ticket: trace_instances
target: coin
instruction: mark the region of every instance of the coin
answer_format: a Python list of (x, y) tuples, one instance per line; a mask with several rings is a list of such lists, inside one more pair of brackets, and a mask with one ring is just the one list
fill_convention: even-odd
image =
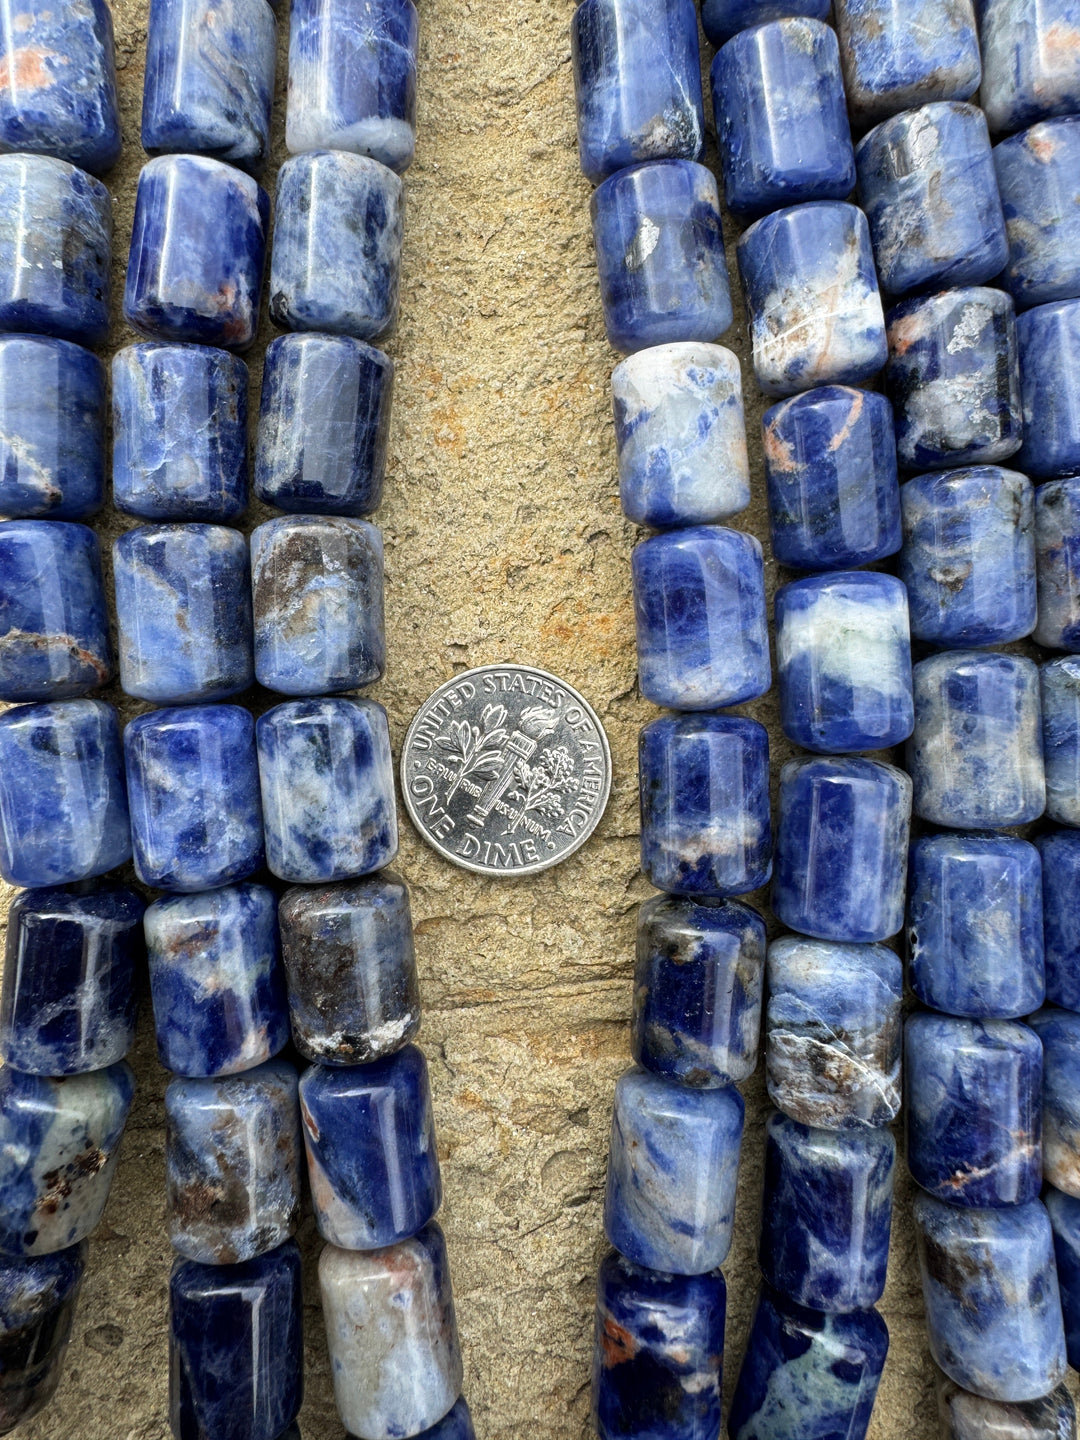
[(429, 845), (451, 862), (477, 873), (518, 876), (535, 873), (557, 864), (578, 849), (595, 829), (606, 807), (611, 785), (611, 760), (607, 737), (595, 712), (579, 692), (555, 676), (532, 666), (490, 665), (463, 672), (438, 688), (416, 714), (407, 732), (401, 760), (402, 790), (411, 820)]

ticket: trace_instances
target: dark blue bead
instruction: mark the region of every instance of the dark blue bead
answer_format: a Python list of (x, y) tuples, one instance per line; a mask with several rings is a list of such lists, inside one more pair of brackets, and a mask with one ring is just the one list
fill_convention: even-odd
[(135, 1038), (137, 969), (143, 957), (143, 900), (127, 888), (40, 889), (18, 893), (9, 910), (3, 980), (0, 990), (0, 1053), (8, 1064), (23, 1072), (55, 1076), (87, 1072), (106, 1067), (125, 1057)]
[(744, 218), (756, 218), (782, 206), (817, 200), (844, 200), (855, 185), (855, 167), (835, 32), (817, 19), (789, 18), (758, 25), (731, 38), (712, 60), (711, 85), (727, 208)]
[(1080, 651), (1080, 477), (1069, 477), (1038, 486), (1035, 491), (1035, 543), (1038, 607), (1038, 621), (1032, 636), (1039, 645), (1074, 652)]
[(801, 15), (824, 21), (829, 18), (830, 6), (827, 0), (702, 0), (701, 19), (706, 36), (713, 45), (718, 47), (741, 31), (751, 27), (790, 16)]
[(275, 897), (268, 888), (247, 884), (186, 896), (166, 897), (149, 906), (144, 919), (158, 1053), (163, 1066), (183, 1076), (200, 1077), (230, 1075), (250, 1070), (275, 1056), (289, 1040), (285, 979), (280, 959)]
[(1015, 459), (1018, 467), (1035, 479), (1065, 477), (1080, 469), (1080, 409), (1076, 404), (1075, 380), (1080, 373), (1080, 300), (1065, 300), (1038, 306), (1019, 315), (1016, 324), (1024, 432), (1024, 442)]
[(1040, 666), (1042, 731), (1046, 785), (1046, 815), (1048, 819), (1067, 825), (1080, 826), (1080, 660), (1068, 656)]
[(0, 523), (0, 701), (70, 700), (102, 687), (112, 676), (113, 670), (98, 538), (92, 530), (76, 523), (16, 520)]
[(888, 401), (879, 394), (843, 387), (829, 386), (805, 392), (767, 410), (763, 418), (763, 452), (768, 491), (770, 532), (774, 557), (782, 564), (794, 568), (823, 571), (857, 566), (895, 553), (901, 545), (901, 528), (893, 419)]
[(595, 184), (634, 163), (669, 158), (700, 160), (704, 147), (704, 120), (696, 10), (692, 0), (582, 0), (571, 20), (571, 41), (577, 109), (579, 159), (584, 174)]
[(1028, 1018), (1043, 1047), (1042, 1124), (1042, 1175), (1048, 1183), (1070, 1195), (1080, 1196), (1080, 1016), (1068, 1010), (1046, 1007)]
[(708, 1275), (682, 1276), (659, 1273), (635, 1265), (616, 1253), (603, 1260), (598, 1277), (592, 1389), (592, 1417), (600, 1440), (714, 1440), (720, 1426), (726, 1292), (724, 1278), (718, 1271)]
[(5, 1434), (39, 1413), (51, 1399), (59, 1384), (84, 1271), (87, 1247), (83, 1244), (51, 1255), (29, 1259), (0, 1261), (0, 1431)]
[(1080, 832), (1056, 830), (1040, 835), (1035, 842), (1041, 858), (1046, 982), (1046, 998), (1049, 1002), (1080, 1013)]
[(1013, 296), (1018, 309), (1080, 296), (1080, 121), (1075, 116), (1039, 123), (995, 146), (993, 156), (1008, 238), (1008, 262), (1000, 281)]
[(969, 99), (979, 87), (981, 67), (972, 0), (909, 0), (901, 7), (892, 0), (836, 0), (834, 10), (844, 67), (846, 94), (853, 119), (860, 128), (927, 102)]
[(1048, 1395), (1035, 1400), (1022, 1402), (1001, 1402), (970, 1394), (938, 1371), (937, 1382), (941, 1440), (1076, 1440), (1076, 1411), (1072, 1397), (1063, 1383)]
[(105, 368), (96, 355), (67, 341), (47, 337), (0, 335), (0, 514), (15, 517), (79, 520), (95, 514), (103, 503), (105, 477)]
[[(1080, 1200), (1048, 1186), (1043, 1200), (1051, 1222), (1061, 1305), (1063, 1314), (1068, 1363), (1074, 1369), (1080, 1369)], [(1055, 1434), (1050, 1440), (1059, 1440)], [(1074, 1432), (1069, 1432), (1069, 1440)]]
[(1080, 13), (1075, 0), (979, 0), (979, 24), (983, 64), (981, 98), (992, 132), (1012, 132), (1041, 119), (1080, 111)]
[(351, 516), (366, 516), (378, 508), (383, 490), (394, 376), (394, 363), (380, 351), (351, 337), (292, 333), (276, 338), (265, 351), (253, 487), (258, 498), (285, 511)]
[(716, 182), (710, 170), (692, 161), (677, 159), (634, 165), (610, 177), (592, 194), (592, 223), (606, 331), (612, 347), (626, 353), (661, 344), (680, 341), (716, 341), (730, 326), (732, 317)]
[(476, 1440), (469, 1408), (465, 1400), (461, 1398), (455, 1404), (452, 1410), (441, 1420), (418, 1436), (416, 1440)]
[(834, 1314), (871, 1307), (880, 1297), (885, 1287), (891, 1220), (896, 1145), (890, 1131), (884, 1128), (845, 1132), (811, 1128), (774, 1112), (766, 1124), (764, 1192), (759, 1260), (765, 1280), (782, 1295), (801, 1306)]
[(176, 1261), (170, 1280), (170, 1423), (175, 1440), (276, 1440), (299, 1412), (303, 1387), (301, 1257), (295, 1243), (290, 1241), (267, 1254), (235, 1266), (204, 1265), (188, 1260)]
[(269, 220), (269, 197), (251, 177), (213, 158), (191, 155), (163, 155), (145, 165), (139, 177), (123, 307), (125, 320), (136, 330), (152, 339), (195, 343), (241, 350), (252, 344), (257, 323)]

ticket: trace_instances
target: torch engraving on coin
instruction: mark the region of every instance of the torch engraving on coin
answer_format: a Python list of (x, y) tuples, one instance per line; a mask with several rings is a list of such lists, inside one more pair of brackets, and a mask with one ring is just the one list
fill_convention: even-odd
[(401, 759), (402, 788), (408, 812), (423, 838), (444, 857), (479, 874), (532, 874), (558, 863), (583, 845), (601, 818), (610, 793), (611, 763), (607, 738), (595, 711), (577, 691), (558, 678), (534, 667), (509, 664), (485, 666), (460, 674), (437, 689), (416, 714), (407, 733)]

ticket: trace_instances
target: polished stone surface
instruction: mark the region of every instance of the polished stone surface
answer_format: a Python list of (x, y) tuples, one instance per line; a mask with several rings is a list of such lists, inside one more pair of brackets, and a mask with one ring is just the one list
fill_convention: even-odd
[(732, 310), (722, 236), (717, 183), (711, 171), (692, 161), (675, 159), (634, 165), (606, 179), (593, 194), (590, 208), (606, 333), (611, 346), (625, 354), (671, 342), (715, 342), (732, 324)]
[(82, 524), (31, 519), (0, 522), (0, 701), (25, 702), (73, 699), (100, 688), (112, 678), (113, 670), (99, 543), (95, 532)]
[(772, 869), (772, 834), (769, 810), (769, 751), (767, 731), (758, 722), (731, 715), (660, 716), (642, 729), (639, 739), (639, 773), (641, 820), (641, 863), (646, 876), (656, 888), (681, 894), (718, 897), (748, 893), (767, 883)]
[(85, 1244), (44, 1257), (0, 1260), (0, 1433), (6, 1434), (40, 1412), (53, 1397), (61, 1377), (84, 1272), (87, 1248)]
[(1074, 0), (980, 0), (979, 23), (983, 65), (981, 100), (992, 131), (1007, 133), (1051, 116), (1074, 114), (1080, 109), (1080, 17)]
[(283, 894), (278, 912), (294, 1043), (304, 1056), (323, 1065), (348, 1066), (366, 1064), (390, 1054), (412, 1039), (419, 1029), (421, 1014), (408, 888), (393, 872), (385, 871), (360, 881), (316, 888), (295, 887)]
[(1046, 817), (1064, 825), (1080, 826), (1080, 660), (1068, 656), (1043, 664), (1040, 669), (1042, 732), (1046, 786)]
[(608, 1239), (632, 1263), (672, 1274), (703, 1274), (723, 1264), (731, 1247), (737, 1177), (744, 1122), (744, 1102), (735, 1088), (696, 1089), (664, 1079), (638, 1066), (624, 1073), (616, 1083), (603, 1225)]
[(901, 6), (893, 0), (834, 0), (835, 21), (839, 35), (847, 98), (853, 119), (861, 128), (928, 102), (969, 99), (979, 87), (981, 68), (973, 0), (909, 0)]
[(1044, 1398), (1024, 1402), (1003, 1402), (990, 1400), (967, 1392), (939, 1372), (936, 1377), (941, 1440), (1076, 1440), (1076, 1412), (1072, 1397), (1063, 1383)]
[(183, 520), (230, 522), (244, 513), (248, 499), (247, 423), (248, 413), (248, 367), (239, 357), (212, 347), (147, 342), (121, 349), (112, 360), (112, 404), (113, 426), (112, 481), (113, 503), (119, 511), (156, 521)]
[(14, 896), (8, 915), (3, 980), (0, 990), (0, 1054), (6, 1063), (23, 1072), (49, 1076), (82, 1073), (102, 1069), (124, 1058), (135, 1039), (137, 976), (142, 966), (144, 901), (129, 888), (87, 886), (23, 891)]
[(1043, 1129), (1042, 1173), (1047, 1182), (1067, 1194), (1080, 1198), (1080, 1014), (1050, 1006), (1029, 1017), (1029, 1024), (1039, 1037), (1043, 1048), (1042, 1122)]
[(252, 1070), (278, 1053), (290, 1039), (285, 982), (280, 958), (275, 896), (267, 887), (245, 884), (192, 895), (163, 897), (148, 908), (144, 921), (159, 1060), (165, 1068), (185, 1077), (225, 1076)]
[(429, 1429), (425, 1429), (415, 1440), (476, 1440), (475, 1433), (469, 1408), (465, 1398), (460, 1398), (446, 1416)]
[(829, 0), (702, 0), (701, 19), (706, 36), (714, 47), (718, 47), (741, 31), (754, 26), (790, 16), (801, 15), (823, 21), (828, 20), (830, 13)]
[(792, 207), (758, 221), (740, 236), (736, 252), (752, 340), (754, 369), (759, 386), (768, 395), (783, 396), (829, 384), (857, 384), (867, 381), (886, 363), (887, 351), (884, 321), (866, 218), (855, 206), (838, 202), (821, 201)]
[(993, 157), (1008, 239), (1008, 261), (1001, 278), (1019, 308), (1080, 296), (1080, 120), (1072, 116), (1038, 123), (996, 145)]
[(1069, 1364), (1073, 1369), (1080, 1368), (1080, 1200), (1048, 1186), (1044, 1194), (1044, 1203), (1051, 1222), (1059, 1289), (1064, 1322), (1066, 1351)]
[(1035, 542), (1038, 608), (1038, 620), (1033, 636), (1037, 644), (1050, 648), (1080, 653), (1080, 477), (1068, 477), (1038, 486), (1035, 491)]
[(892, 409), (881, 394), (840, 386), (827, 386), (799, 394), (767, 410), (763, 417), (763, 449), (773, 554), (780, 563), (793, 568), (820, 571), (854, 567), (896, 553), (902, 541)]
[(270, 318), (288, 330), (332, 332), (370, 341), (392, 325), (396, 317), (404, 219), (404, 190), (396, 173), (369, 157), (342, 152), (319, 151), (290, 157), (279, 170), (275, 204), (275, 223), (270, 282)]
[(354, 516), (368, 515), (378, 508), (383, 492), (395, 366), (388, 356), (361, 341), (343, 335), (287, 334), (272, 341), (265, 354), (254, 466), (254, 490), (258, 498), (275, 507), (292, 512)]
[(102, 1217), (115, 1171), (119, 1148), (135, 1088), (134, 1074), (124, 1061), (90, 1074), (51, 1078), (22, 1074), (5, 1065), (0, 1073), (0, 1255), (33, 1256), (49, 1254), (78, 1243), (93, 1231)]
[(1039, 673), (1033, 661), (1017, 656), (973, 651), (952, 651), (928, 657), (914, 666), (915, 731), (907, 747), (907, 764), (914, 787), (914, 814), (932, 823), (959, 829), (991, 829), (1027, 823), (1042, 815), (1046, 798), (1040, 727)]
[(1080, 371), (1080, 300), (1057, 301), (1023, 312), (1016, 321), (1024, 431), (1024, 442), (1016, 457), (1016, 465), (1035, 480), (1060, 478), (1080, 469), (1080, 408), (1076, 401), (1075, 377)]
[(571, 42), (577, 110), (579, 158), (583, 172), (595, 184), (634, 163), (668, 158), (701, 159), (705, 133), (696, 11), (692, 0), (582, 0), (571, 20)]
[(1042, 862), (1042, 885), (1046, 986), (1046, 1001), (1080, 1013), (1080, 832), (1053, 829), (1038, 836), (1035, 842)]

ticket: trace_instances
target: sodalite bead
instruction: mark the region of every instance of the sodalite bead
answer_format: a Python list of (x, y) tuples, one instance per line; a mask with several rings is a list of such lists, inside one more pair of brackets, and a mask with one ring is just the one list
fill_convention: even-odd
[(1019, 309), (1080, 295), (1080, 120), (1070, 117), (1039, 123), (995, 146), (993, 157), (1008, 239), (1008, 261), (1000, 281), (1013, 295)]
[(0, 991), (0, 1053), (8, 1064), (23, 1072), (54, 1076), (96, 1071), (123, 1059), (134, 1040), (136, 1015), (136, 971), (142, 960), (144, 901), (131, 890), (118, 887), (86, 890), (40, 889), (18, 893), (9, 911), (2, 987)]
[(704, 147), (704, 118), (696, 13), (692, 0), (582, 0), (571, 20), (571, 40), (577, 108), (579, 156), (582, 170), (594, 184), (634, 163), (667, 158), (700, 160)]
[(907, 738), (912, 729), (911, 664), (907, 596), (904, 585), (892, 576), (859, 571), (806, 578), (782, 587), (774, 597), (781, 723), (787, 737), (806, 749), (822, 754), (889, 748)]
[(105, 369), (98, 356), (65, 340), (39, 336), (4, 335), (0, 337), (0, 513), (5, 516), (73, 520), (86, 518), (100, 509), (104, 494), (105, 460)]
[(238, 885), (189, 896), (166, 897), (149, 906), (144, 919), (158, 1052), (163, 1067), (186, 1077), (215, 1077), (248, 1071), (277, 1055), (289, 1039), (285, 980), (280, 958), (275, 899), (271, 890), (257, 885)]
[(174, 1436), (214, 1435), (215, 1440), (276, 1440), (300, 1411), (303, 1387), (301, 1259), (296, 1243), (289, 1241), (273, 1251), (236, 1266), (206, 1265), (178, 1258), (170, 1278), (170, 1347), (169, 1419)]
[(737, 704), (764, 694), (771, 684), (762, 549), (753, 535), (714, 526), (696, 526), (652, 536), (633, 549), (632, 564), (640, 690), (653, 703), (685, 710), (704, 710)]
[(696, 896), (722, 896), (751, 892), (767, 882), (771, 872), (772, 838), (769, 809), (768, 735), (763, 726), (751, 719), (711, 715), (662, 716), (643, 727), (639, 742), (642, 869), (658, 889)]
[(829, 383), (863, 383), (881, 369), (887, 357), (885, 327), (866, 218), (854, 205), (822, 201), (791, 207), (757, 221), (740, 238), (736, 252), (753, 344), (753, 364), (759, 386), (767, 395), (784, 396)]
[(146, 163), (139, 177), (123, 307), (124, 317), (133, 328), (152, 339), (195, 343), (241, 350), (253, 342), (257, 321), (269, 222), (269, 198), (252, 177), (211, 157), (188, 155), (163, 155)]
[(1042, 1123), (1043, 1127), (1043, 1175), (1050, 1184), (1072, 1196), (1080, 1196), (1080, 1034), (1080, 1016), (1069, 1011), (1048, 1007), (1030, 1017), (1029, 1022), (1043, 1045)]
[(909, 861), (908, 930), (909, 984), (925, 1005), (947, 1014), (975, 1018), (1016, 1018), (1030, 1013), (1042, 1003), (1044, 992), (1042, 879), (1039, 852), (1027, 842), (1007, 837), (942, 834), (922, 836), (912, 844)]
[(998, 1209), (964, 1209), (918, 1193), (913, 1207), (931, 1355), (948, 1377), (975, 1394), (1002, 1401), (1025, 1401), (1045, 1396), (1064, 1378), (1066, 1363), (1064, 1337), (1049, 1217), (1040, 1201)]
[(789, 18), (758, 25), (731, 38), (713, 59), (711, 78), (726, 205), (744, 218), (756, 218), (782, 206), (817, 200), (843, 200), (855, 186), (855, 168), (836, 37), (832, 29), (814, 19)]
[(109, 317), (112, 217), (110, 193), (100, 181), (67, 162), (47, 156), (0, 153), (0, 331), (39, 332), (86, 345), (98, 345), (106, 339)]
[(731, 1247), (737, 1175), (744, 1120), (744, 1102), (735, 1088), (696, 1089), (673, 1083), (637, 1066), (623, 1074), (616, 1084), (604, 1216), (605, 1232), (609, 1241), (632, 1262), (659, 1271), (677, 1274), (704, 1274), (722, 1264)]
[(411, 1044), (389, 1056), (361, 1067), (335, 1068), (312, 1065), (300, 1079), (300, 1103), (313, 1205), (320, 1234), (333, 1244), (349, 1250), (373, 1251), (409, 1238), (432, 1219), (441, 1201), (441, 1185), (427, 1064), (422, 1052)]
[(795, 1422), (800, 1440), (865, 1440), (889, 1343), (886, 1323), (874, 1309), (829, 1315), (785, 1302), (766, 1286), (759, 1298), (727, 1421), (730, 1440), (788, 1440)]
[(592, 1386), (592, 1417), (600, 1440), (622, 1440), (629, 1436), (652, 1440), (676, 1434), (689, 1440), (710, 1440), (719, 1433), (727, 1287), (720, 1272), (689, 1277), (659, 1273), (637, 1266), (615, 1252), (601, 1262), (598, 1279)]
[(834, 1131), (887, 1126), (900, 1110), (902, 964), (894, 952), (881, 945), (826, 944), (789, 935), (769, 946), (768, 976), (769, 997), (766, 1021), (766, 1071), (768, 1092), (773, 1103), (791, 1119), (805, 1125)]
[(912, 795), (911, 779), (893, 766), (859, 758), (791, 761), (781, 771), (772, 904), (778, 918), (793, 929), (818, 938), (852, 942), (879, 941), (894, 935), (902, 927), (906, 862)]
[[(1058, 1280), (1063, 1315), (1068, 1363), (1075, 1369), (1080, 1367), (1080, 1200), (1048, 1186), (1044, 1195), (1044, 1203), (1051, 1222)], [(1070, 1432), (1069, 1440), (1075, 1432)]]
[(28, 1259), (0, 1261), (0, 1428), (5, 1434), (40, 1412), (49, 1403), (59, 1384), (84, 1272), (87, 1246), (83, 1244), (51, 1255)]
[(635, 523), (661, 528), (725, 520), (746, 508), (751, 498), (739, 361), (733, 353), (719, 346), (687, 342), (651, 347), (627, 358), (616, 367), (611, 378), (622, 510)]
[(172, 707), (143, 714), (129, 723), (123, 735), (136, 873), (145, 884), (181, 892), (198, 892), (242, 879), (263, 865), (262, 821), (253, 719), (239, 706)]
[(397, 311), (404, 214), (404, 192), (400, 177), (373, 158), (342, 152), (317, 151), (289, 158), (279, 171), (275, 205), (275, 223), (270, 282), (270, 317), (289, 330), (319, 330), (371, 340), (394, 323)]
[(836, 0), (834, 10), (843, 63), (847, 99), (853, 119), (860, 127), (872, 124), (927, 102), (969, 99), (979, 87), (981, 71), (978, 37), (972, 0), (911, 0), (901, 7), (889, 0)]
[(1080, 18), (1073, 0), (981, 0), (979, 20), (983, 65), (981, 100), (992, 132), (1010, 132), (1052, 116), (1075, 114), (1080, 108)]
[(0, 701), (71, 700), (107, 684), (113, 673), (99, 546), (96, 534), (84, 525), (36, 520), (15, 520), (0, 523)]
[(1080, 469), (1080, 409), (1076, 402), (1074, 379), (1080, 366), (1080, 300), (1064, 300), (1036, 307), (1018, 316), (1016, 327), (1019, 355), (1024, 435), (1024, 442), (1016, 458), (1017, 466), (1034, 478), (1058, 478)]
[(445, 1240), (439, 1226), (432, 1222), (415, 1236), (378, 1252), (358, 1253), (327, 1245), (319, 1260), (319, 1278), (337, 1409), (347, 1430), (365, 1440), (392, 1440), (395, 1436), (416, 1435), (446, 1415), (460, 1394), (463, 1374)]
[(290, 13), (289, 82), (285, 141), (291, 153), (322, 149), (353, 152), (371, 157), (398, 172), (409, 168), (415, 145), (416, 76), (419, 16), (411, 0), (374, 0), (359, 6), (352, 0), (295, 0)]
[(702, 0), (701, 19), (706, 36), (714, 47), (719, 47), (736, 34), (751, 27), (791, 16), (804, 16), (823, 21), (828, 20), (830, 12), (829, 0)]
[(854, 567), (895, 553), (902, 542), (893, 418), (890, 405), (883, 395), (847, 387), (827, 386), (800, 394), (767, 410), (763, 417), (763, 451), (768, 493), (770, 534), (774, 556), (781, 564), (794, 568), (821, 571)]
[(1035, 489), (1035, 540), (1038, 607), (1038, 621), (1032, 636), (1039, 645), (1074, 652), (1080, 651), (1080, 477), (1048, 482)]
[(351, 337), (305, 334), (277, 336), (265, 352), (254, 470), (254, 490), (259, 499), (286, 511), (363, 517), (377, 509), (382, 498), (394, 376), (394, 363), (380, 351)]
[(114, 503), (120, 511), (153, 520), (232, 521), (245, 512), (248, 495), (247, 428), (248, 371), (244, 361), (224, 350), (194, 345), (165, 345), (151, 342), (127, 347), (114, 356), (112, 366), (113, 441), (112, 475)]
[(1066, 825), (1080, 826), (1080, 660), (1065, 657), (1040, 666), (1043, 747), (1046, 784), (1046, 815), (1050, 819)]
[(1047, 1396), (1027, 1402), (1000, 1402), (973, 1395), (939, 1373), (937, 1377), (938, 1407), (942, 1440), (1076, 1440), (1076, 1411), (1071, 1395), (1064, 1385), (1060, 1385)]
[(149, 14), (141, 128), (142, 147), (149, 153), (186, 152), (207, 155), (252, 169), (260, 169), (268, 155), (276, 54), (276, 21), (266, 0), (152, 0)]
[(717, 183), (711, 171), (693, 161), (676, 159), (631, 166), (609, 177), (594, 192), (590, 207), (606, 332), (612, 347), (625, 353), (672, 342), (714, 341), (728, 329), (733, 317), (723, 245)]
[(756, 1067), (765, 961), (765, 923), (755, 910), (743, 904), (661, 895), (646, 901), (639, 910), (631, 1044), (633, 1058), (648, 1070), (686, 1086), (710, 1089), (747, 1080)]
[(1043, 814), (1046, 798), (1040, 727), (1039, 674), (1032, 660), (1004, 654), (955, 651), (932, 656), (913, 666), (915, 729), (907, 750), (907, 763), (913, 785), (915, 814), (932, 823), (959, 829), (997, 828), (1028, 823)]
[(388, 724), (384, 708), (372, 702), (324, 699), (292, 702), (277, 706), (258, 719), (257, 734), (268, 866), (275, 875), (290, 882), (319, 883), (367, 874), (391, 863), (399, 845)]
[(880, 1298), (885, 1284), (892, 1211), (895, 1143), (889, 1129), (842, 1132), (813, 1129), (774, 1112), (767, 1121), (763, 1213), (759, 1256), (763, 1276), (774, 1289), (801, 1306), (833, 1314), (870, 1307)]
[(1045, 833), (1034, 841), (1041, 857), (1046, 983), (1046, 998), (1049, 1002), (1080, 1013), (1080, 832), (1056, 830)]
[(129, 694), (158, 703), (220, 700), (245, 690), (254, 682), (251, 597), (247, 544), (238, 530), (203, 524), (146, 525), (126, 532), (113, 545), (113, 559), (122, 688)]
[(416, 1440), (475, 1440), (475, 1433), (468, 1405), (464, 1398), (460, 1398), (449, 1413), (429, 1429), (425, 1430)]
[(0, 715), (0, 875), (12, 885), (36, 887), (64, 884), (101, 875), (130, 859), (132, 850), (117, 710), (110, 705), (92, 699), (11, 709)]
[(408, 888), (394, 873), (386, 871), (362, 881), (319, 888), (298, 887), (285, 892), (278, 910), (294, 1043), (304, 1056), (323, 1065), (350, 1066), (366, 1064), (390, 1054), (412, 1039), (420, 1028), (421, 1013)]
[(85, 1075), (54, 1078), (26, 1075), (6, 1066), (0, 1069), (0, 1194), (4, 1203), (0, 1215), (0, 1254), (15, 1256), (47, 1255), (80, 1242), (98, 1225), (108, 1199), (123, 1131), (134, 1093), (134, 1075), (125, 1061)]

